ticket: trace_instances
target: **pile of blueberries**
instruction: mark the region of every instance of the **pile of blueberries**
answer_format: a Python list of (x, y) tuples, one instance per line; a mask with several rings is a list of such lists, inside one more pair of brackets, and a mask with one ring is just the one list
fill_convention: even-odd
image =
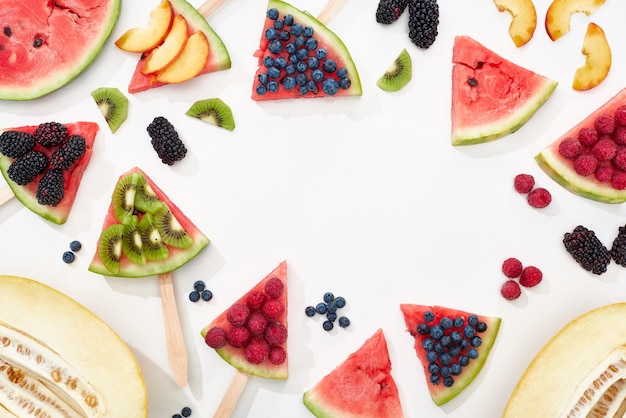
[(350, 320), (345, 316), (338, 316), (337, 311), (346, 305), (346, 299), (340, 296), (336, 297), (330, 292), (326, 292), (323, 296), (323, 302), (318, 303), (316, 306), (306, 306), (305, 313), (308, 317), (312, 317), (317, 314), (326, 315), (326, 320), (321, 324), (324, 330), (329, 331), (333, 329), (335, 321), (337, 321), (340, 328), (347, 328), (350, 324)]
[(193, 286), (194, 290), (191, 291), (188, 296), (190, 301), (195, 302), (199, 301), (201, 299), (204, 301), (210, 301), (213, 296), (212, 292), (206, 288), (205, 282), (202, 280), (197, 280)]

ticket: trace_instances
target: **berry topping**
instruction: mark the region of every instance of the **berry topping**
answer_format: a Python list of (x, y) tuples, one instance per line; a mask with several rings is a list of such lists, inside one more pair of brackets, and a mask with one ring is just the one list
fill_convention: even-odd
[(568, 138), (564, 140), (559, 144), (559, 151), (560, 155), (567, 159), (574, 159), (580, 155), (582, 151), (581, 143), (577, 139), (573, 138)]
[(520, 279), (520, 284), (525, 287), (532, 287), (538, 284), (542, 281), (543, 274), (542, 274), (541, 270), (536, 267), (532, 266), (528, 266), (523, 269)]
[(535, 184), (534, 176), (527, 174), (517, 174), (514, 179), (514, 188), (518, 193), (525, 194), (529, 193), (533, 188)]
[(620, 126), (626, 126), (626, 105), (624, 105), (617, 108), (614, 114), (615, 123)]
[(269, 319), (277, 319), (283, 314), (285, 310), (285, 306), (280, 300), (274, 299), (270, 299), (265, 303), (261, 309), (264, 315)]
[(245, 357), (248, 362), (252, 364), (259, 364), (263, 362), (269, 355), (270, 349), (269, 345), (261, 338), (257, 338), (252, 341), (246, 346), (245, 351)]
[(266, 282), (265, 288), (265, 292), (268, 297), (274, 299), (279, 297), (282, 293), (284, 285), (282, 281), (278, 278), (272, 278)]
[(268, 324), (267, 320), (262, 313), (258, 312), (254, 312), (250, 317), (246, 325), (249, 330), (253, 335), (257, 335), (262, 334), (265, 330)]
[(45, 147), (51, 147), (61, 145), (68, 137), (68, 133), (67, 128), (63, 125), (57, 122), (46, 122), (40, 124), (35, 131), (34, 136), (36, 142)]
[(610, 182), (613, 176), (614, 170), (610, 165), (599, 165), (594, 173), (595, 178), (599, 181), (602, 182)]
[(185, 157), (187, 150), (174, 127), (165, 117), (158, 116), (148, 125), (147, 129), (148, 133), (151, 138), (151, 143), (158, 156), (164, 164), (171, 165)]
[(232, 305), (227, 314), (227, 319), (232, 325), (236, 327), (244, 325), (248, 319), (250, 315), (250, 311), (247, 305), (242, 303), (236, 303)]
[(578, 139), (582, 145), (590, 147), (593, 146), (598, 139), (598, 133), (595, 128), (586, 127), (581, 129), (579, 132)]
[(44, 153), (39, 151), (31, 151), (12, 162), (7, 171), (7, 174), (10, 179), (19, 185), (24, 185), (31, 182), (48, 167), (48, 159)]
[(522, 273), (523, 267), (521, 262), (519, 259), (511, 257), (506, 259), (502, 264), (502, 271), (506, 277), (511, 278), (515, 278), (519, 277)]
[(500, 291), (502, 296), (507, 300), (514, 300), (520, 297), (521, 293), (521, 289), (517, 281), (510, 279), (505, 281), (501, 287)]
[(265, 330), (264, 335), (266, 342), (272, 346), (279, 346), (283, 344), (287, 339), (287, 329), (284, 325), (274, 322), (276, 323), (270, 323)]
[(75, 259), (75, 254), (71, 251), (66, 251), (65, 253), (64, 251), (62, 258), (64, 262), (68, 264), (72, 263)]
[(617, 151), (617, 145), (612, 139), (608, 138), (601, 139), (593, 146), (592, 151), (593, 156), (595, 156), (598, 161), (607, 161), (612, 159), (616, 155)]
[(238, 348), (245, 346), (249, 339), (251, 334), (249, 330), (244, 326), (233, 326), (226, 335), (227, 342), (234, 347)]
[(598, 166), (598, 162), (597, 158), (592, 155), (588, 154), (583, 154), (576, 158), (574, 162), (574, 168), (577, 173), (582, 176), (587, 176), (595, 172), (595, 170)]
[(548, 206), (551, 202), (552, 198), (550, 192), (544, 188), (536, 188), (528, 194), (527, 198), (529, 205), (535, 208), (543, 208)]
[(35, 146), (35, 140), (32, 134), (24, 132), (10, 130), (0, 133), (0, 153), (10, 158), (18, 158), (33, 150)]
[(616, 154), (612, 161), (613, 165), (618, 169), (624, 171), (626, 171), (626, 147), (618, 147)]
[(618, 190), (625, 190), (626, 188), (626, 172), (619, 171), (615, 171), (611, 179), (611, 183), (612, 187)]
[(375, 16), (378, 23), (385, 24), (390, 24), (396, 21), (406, 8), (409, 2), (408, 0), (380, 0), (378, 4)]
[(67, 170), (79, 160), (86, 152), (86, 145), (85, 138), (79, 135), (72, 135), (51, 155), (50, 162), (51, 167), (61, 170)]
[(283, 364), (286, 360), (287, 355), (285, 350), (281, 347), (272, 347), (269, 354), (269, 359), (272, 364), (276, 365)]
[(611, 135), (615, 128), (615, 120), (613, 115), (605, 114), (598, 117), (594, 122), (594, 126), (598, 134), (603, 135)]
[(598, 275), (603, 274), (606, 270), (611, 260), (611, 256), (608, 250), (597, 237), (594, 231), (588, 229), (582, 225), (578, 225), (573, 231), (564, 234), (563, 243), (569, 254), (586, 270)]
[(205, 341), (208, 346), (215, 349), (223, 347), (227, 342), (225, 330), (219, 327), (214, 327), (209, 329), (205, 336)]
[(59, 170), (54, 168), (46, 171), (41, 179), (40, 179), (36, 193), (36, 197), (39, 204), (43, 205), (56, 206), (60, 203), (64, 196), (65, 185), (63, 173)]
[(433, 44), (438, 34), (439, 16), (439, 8), (437, 0), (410, 0), (408, 7), (409, 15), (409, 37), (412, 42), (420, 48), (427, 49)]
[(264, 304), (267, 297), (262, 291), (256, 290), (252, 290), (248, 295), (246, 299), (246, 303), (250, 310), (254, 311), (255, 310), (260, 309), (263, 304)]

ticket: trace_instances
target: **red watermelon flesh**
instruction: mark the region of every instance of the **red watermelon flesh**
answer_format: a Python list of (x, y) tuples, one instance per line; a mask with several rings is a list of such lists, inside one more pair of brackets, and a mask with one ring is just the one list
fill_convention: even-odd
[[(15, 159), (4, 156), (0, 152), (0, 170), (17, 199), (21, 201), (29, 210), (56, 224), (62, 224), (67, 221), (72, 207), (84, 172), (88, 165), (93, 152), (93, 144), (100, 126), (96, 122), (80, 122), (64, 124), (68, 132), (68, 136), (79, 135), (85, 139), (86, 150), (83, 156), (71, 167), (63, 172), (65, 187), (63, 198), (59, 204), (55, 206), (39, 204), (36, 196), (39, 180), (44, 176), (45, 172), (39, 175), (31, 182), (25, 185), (19, 185), (10, 179), (7, 172), (11, 164)], [(34, 150), (43, 152), (49, 158), (58, 147), (46, 147), (36, 144)], [(12, 130), (27, 132), (33, 135), (38, 125), (4, 129), (0, 132)]]
[(452, 145), (470, 145), (494, 140), (515, 132), (529, 120), (551, 95), (557, 85), (556, 82), (505, 59), (468, 36), (456, 36), (453, 51), (451, 124), (452, 125)]
[[(156, 197), (160, 202), (164, 203), (166, 207), (180, 226), (191, 239), (184, 247), (179, 247), (160, 242), (167, 250), (167, 257), (156, 260), (147, 259), (144, 263), (132, 262), (123, 252), (119, 259), (119, 267), (112, 269), (105, 264), (100, 255), (100, 247), (96, 251), (88, 269), (92, 272), (108, 276), (127, 277), (143, 277), (162, 274), (173, 271), (185, 264), (196, 256), (209, 244), (209, 240), (202, 232), (167, 196), (154, 182), (148, 175), (136, 166), (120, 176), (120, 181), (128, 176), (135, 175), (138, 183), (145, 181), (149, 187), (150, 194)], [(116, 216), (113, 203), (111, 204), (105, 217), (99, 243), (103, 241), (104, 235), (108, 228), (115, 225), (124, 225)], [(159, 207), (154, 213), (142, 212), (135, 207), (134, 215), (138, 217), (138, 222), (146, 216), (154, 217), (163, 208)]]
[(3, 0), (0, 4), (0, 13), (3, 31), (0, 35), (0, 99), (15, 100), (28, 100), (45, 95), (61, 87), (71, 80), (87, 67), (96, 57), (115, 26), (120, 10), (120, 0), (75, 0), (57, 1), (35, 0)]
[[(201, 334), (207, 344), (212, 348), (228, 363), (240, 371), (258, 377), (284, 380), (288, 378), (287, 339), (288, 324), (287, 319), (288, 306), (287, 277), (287, 264), (284, 260), (271, 272), (221, 314), (201, 330)], [(248, 312), (245, 316), (237, 315), (238, 320), (233, 319), (233, 312)], [(282, 291), (273, 293), (271, 288), (277, 289), (279, 281), (282, 286)]]
[(383, 332), (380, 328), (374, 335), (367, 339), (357, 351), (352, 354), (332, 371), (303, 395), (303, 401), (307, 408), (317, 417), (370, 418), (402, 418), (403, 414), (397, 386), (391, 374), (391, 366), (386, 340)]
[(408, 331), (415, 339), (415, 351), (422, 364), (430, 394), (435, 404), (442, 405), (454, 398), (472, 382), (484, 365), (497, 336), (501, 322), (501, 318), (478, 315), (463, 311), (446, 307), (409, 304), (401, 304), (400, 306)]
[[(189, 35), (201, 30), (206, 36), (209, 43), (209, 58), (205, 66), (196, 77), (203, 74), (229, 69), (231, 65), (230, 57), (225, 45), (221, 39), (197, 10), (185, 0), (169, 0), (175, 15), (182, 15), (187, 22)], [(145, 60), (151, 51), (144, 52), (138, 62), (129, 84), (128, 91), (132, 94), (168, 84), (156, 80), (154, 75), (149, 75), (143, 74), (142, 70), (145, 64)]]

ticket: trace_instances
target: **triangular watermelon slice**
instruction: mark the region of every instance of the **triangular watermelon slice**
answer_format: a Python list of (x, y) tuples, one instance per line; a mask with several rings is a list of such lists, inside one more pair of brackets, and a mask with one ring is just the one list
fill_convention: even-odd
[(127, 277), (142, 277), (162, 274), (175, 270), (188, 262), (209, 244), (209, 240), (141, 169), (135, 167), (121, 175), (112, 194), (112, 200), (105, 218), (97, 249), (88, 269), (92, 272), (108, 276)]
[(391, 364), (386, 341), (383, 331), (379, 329), (363, 343), (361, 347), (310, 389), (303, 394), (303, 401), (307, 408), (317, 417), (370, 418), (402, 418), (403, 414), (397, 386), (391, 374)]
[[(225, 45), (220, 37), (212, 28), (201, 14), (189, 3), (185, 0), (169, 0), (175, 15), (182, 15), (187, 22), (189, 35), (198, 31), (203, 32), (207, 39), (209, 44), (209, 58), (205, 66), (196, 77), (203, 74), (224, 70), (231, 68), (231, 63), (230, 56)], [(128, 90), (131, 94), (166, 85), (167, 84), (156, 80), (150, 75), (146, 75), (141, 72), (146, 58), (151, 51), (144, 52), (136, 67), (129, 84)]]
[(414, 347), (423, 367), (429, 391), (435, 404), (442, 405), (454, 398), (470, 384), (481, 370), (496, 339), (501, 322), (500, 318), (480, 315), (440, 306), (430, 306), (410, 304), (401, 304), (400, 306), (408, 331), (415, 339)]
[(505, 59), (468, 36), (456, 36), (453, 49), (451, 124), (451, 133), (452, 145), (470, 145), (494, 140), (515, 132), (529, 120), (551, 95), (558, 83)]
[(254, 54), (258, 59), (258, 68), (255, 74), (251, 98), (256, 101), (299, 98), (357, 96), (362, 95), (361, 83), (357, 69), (346, 46), (339, 37), (313, 16), (296, 8), (290, 4), (280, 0), (269, 0), (266, 16), (261, 34), (259, 49)]
[(235, 368), (244, 373), (264, 378), (288, 379), (287, 342), (288, 325), (287, 320), (288, 297), (287, 286), (287, 264), (284, 260), (271, 272), (221, 314), (201, 330), (201, 334), (208, 346), (212, 348), (227, 362)]
[[(17, 199), (21, 201), (27, 208), (44, 218), (56, 224), (62, 224), (66, 222), (74, 202), (84, 172), (90, 160), (93, 150), (93, 144), (99, 129), (98, 123), (82, 121), (71, 123), (63, 124), (67, 129), (68, 136), (79, 135), (84, 138), (86, 149), (82, 157), (68, 169), (63, 172), (64, 184), (64, 192), (62, 200), (55, 206), (39, 204), (37, 197), (37, 191), (39, 182), (46, 172), (39, 175), (30, 183), (20, 186), (9, 178), (7, 171), (15, 158), (10, 158), (0, 153), (0, 170)], [(33, 151), (43, 152), (48, 158), (60, 147), (44, 147), (37, 143)], [(15, 130), (32, 134), (37, 130), (38, 125), (4, 129), (0, 130), (0, 134), (5, 131)]]

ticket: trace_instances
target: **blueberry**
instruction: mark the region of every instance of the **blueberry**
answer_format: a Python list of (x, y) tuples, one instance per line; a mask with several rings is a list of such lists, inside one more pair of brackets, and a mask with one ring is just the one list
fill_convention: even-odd
[(282, 51), (282, 44), (280, 41), (276, 40), (272, 40), (269, 44), (268, 49), (271, 53), (276, 54), (280, 54)]
[(282, 41), (286, 42), (287, 41), (291, 38), (291, 34), (286, 30), (281, 30), (278, 35), (278, 38)]
[[(267, 74), (269, 78), (275, 79), (279, 77), (280, 75), (280, 71), (279, 69), (275, 67), (271, 67), (270, 69), (269, 67)], [(268, 87), (269, 89), (269, 86)]]
[(295, 44), (295, 46), (299, 48), (304, 46), (306, 41), (306, 39), (304, 36), (300, 35), (296, 37), (294, 42)]
[(338, 308), (342, 308), (346, 305), (346, 301), (344, 297), (339, 296), (335, 298), (335, 304), (336, 304)]
[(455, 317), (453, 321), (454, 327), (458, 328), (462, 328), (464, 324), (464, 319), (461, 317)]
[(332, 321), (327, 320), (325, 321), (324, 321), (322, 325), (324, 330), (328, 331), (332, 330), (334, 326)]
[(300, 73), (296, 75), (296, 84), (303, 86), (305, 85), (307, 81), (307, 77), (306, 74), (302, 73)]
[(426, 358), (429, 363), (433, 363), (437, 361), (439, 357), (437, 353), (433, 351), (428, 351), (426, 354)]
[(318, 303), (315, 309), (317, 313), (321, 314), (325, 314), (327, 311), (327, 305), (324, 303)]
[(430, 339), (424, 339), (422, 342), (422, 348), (426, 350), (426, 351), (430, 351), (434, 350), (434, 342)]
[(286, 90), (292, 90), (296, 85), (295, 79), (292, 77), (285, 77), (282, 82), (283, 86)]
[(323, 296), (323, 301), (327, 303), (332, 302), (335, 298), (334, 299), (334, 294), (331, 292), (326, 292)]
[(470, 359), (474, 359), (478, 358), (479, 354), (477, 350), (475, 348), (471, 348), (468, 352), (467, 354)]
[(299, 91), (301, 95), (303, 95), (309, 92), (308, 91), (308, 90), (306, 86), (305, 85), (301, 85), (303, 86), (300, 86)]
[(66, 251), (65, 253), (64, 251), (62, 258), (64, 262), (68, 264), (73, 262), (75, 259), (75, 254), (71, 251)]
[(475, 330), (473, 327), (468, 325), (464, 329), (464, 336), (471, 339), (472, 338), (476, 335)]
[(436, 363), (432, 362), (431, 362), (428, 367), (428, 369), (429, 373), (434, 374), (438, 374), (440, 370), (439, 366)]
[(452, 328), (453, 323), (451, 319), (447, 317), (443, 317), (440, 321), (440, 325), (441, 325), (443, 329), (448, 329)]
[(337, 307), (334, 301), (330, 301), (332, 302), (327, 303), (327, 310), (330, 312), (336, 312), (337, 308)]
[(192, 412), (191, 408), (187, 407), (184, 407), (181, 412), (181, 415), (184, 417), (188, 417), (190, 416)]
[(293, 25), (294, 21), (294, 19), (292, 15), (290, 14), (286, 14), (288, 15), (285, 15), (283, 20), (285, 26), (289, 26)]
[(201, 280), (197, 280), (193, 285), (193, 287), (196, 291), (201, 292), (205, 289), (205, 282)]
[(307, 90), (311, 92), (316, 93), (318, 92), (318, 88), (316, 83), (312, 80), (308, 80), (310, 81), (307, 81), (306, 86)]
[[(335, 71), (336, 69), (336, 64), (334, 60), (330, 59), (326, 59), (323, 64), (323, 68), (327, 73), (331, 73)], [(433, 319), (434, 321), (434, 316)]]
[(80, 241), (75, 240), (71, 242), (70, 241), (69, 247), (71, 251), (76, 252), (80, 250), (82, 246)]
[(439, 325), (434, 325), (430, 330), (430, 337), (437, 340), (442, 338), (444, 334), (443, 330), (442, 329)]
[(440, 383), (440, 379), (439, 375), (433, 374), (429, 377), (429, 381), (434, 385), (438, 385)]
[(294, 74), (296, 70), (294, 65), (292, 64), (290, 64), (285, 67), (285, 69), (286, 73), (290, 75)]
[(204, 301), (209, 301), (212, 299), (213, 295), (211, 291), (207, 289), (201, 292), (201, 299)]
[(270, 56), (265, 56), (263, 60), (263, 65), (268, 68), (273, 66), (274, 64), (274, 58)]
[(468, 318), (468, 323), (473, 326), (475, 326), (477, 325), (479, 321), (477, 316), (475, 315), (470, 315)]
[(289, 54), (294, 54), (296, 51), (296, 45), (292, 42), (285, 44), (285, 51)]
[(278, 91), (279, 87), (278, 83), (275, 81), (269, 81), (267, 85), (267, 90), (271, 92), (275, 92)]
[(258, 75), (258, 80), (261, 84), (265, 84), (269, 81), (268, 78), (269, 78), (267, 73), (262, 73)]
[(300, 61), (298, 57), (294, 54), (289, 55), (289, 62), (292, 64), (296, 64)]
[(305, 46), (307, 50), (312, 51), (318, 48), (318, 43), (316, 39), (312, 38), (308, 38), (306, 41)]
[(275, 59), (274, 67), (277, 68), (285, 68), (287, 65), (287, 59), (281, 56)]
[(306, 316), (311, 317), (315, 316), (316, 312), (316, 309), (312, 306), (308, 306), (305, 308), (305, 312)]
[(441, 364), (445, 365), (446, 366), (450, 365), (450, 364), (452, 361), (452, 357), (447, 353), (442, 353), (440, 357)]
[(455, 357), (459, 355), (461, 351), (460, 347), (457, 345), (458, 346), (453, 346), (449, 348), (448, 352), (451, 356)]
[(277, 19), (274, 23), (274, 28), (278, 30), (279, 30), (283, 29), (284, 25), (284, 22), (282, 20)]
[(351, 84), (351, 80), (348, 78), (341, 78), (339, 84), (340, 87), (345, 90), (346, 89), (350, 88)]
[(337, 93), (338, 89), (338, 85), (337, 81), (331, 78), (327, 79), (322, 82), (322, 89), (324, 93), (331, 96)]
[(464, 355), (459, 357), (459, 364), (464, 367), (468, 365), (470, 360), (469, 357)]
[(311, 27), (310, 26), (306, 26), (303, 31), (303, 35), (306, 37), (310, 37), (313, 35), (314, 31), (315, 30)]
[(183, 417), (179, 414), (176, 414), (172, 415), (172, 418), (181, 418)]
[(350, 324), (350, 319), (344, 316), (340, 316), (338, 320), (338, 323), (340, 327), (345, 328), (349, 326)]
[(448, 366), (444, 366), (440, 368), (440, 375), (445, 378), (449, 376), (450, 376), (451, 372), (449, 367)]
[(453, 386), (454, 383), (454, 379), (450, 376), (444, 378), (443, 383), (445, 387), (449, 387)]
[(196, 302), (200, 300), (200, 294), (199, 292), (194, 290), (189, 293), (189, 300), (193, 302)]
[(441, 354), (445, 352), (446, 350), (442, 343), (439, 341), (437, 341), (434, 346), (434, 348), (435, 352)]
[[(337, 76), (341, 78), (345, 78), (348, 76), (348, 72), (346, 68), (341, 68), (337, 70)], [(434, 315), (433, 317), (432, 321), (434, 319)], [(432, 312), (431, 313), (432, 315)]]
[(462, 367), (460, 364), (456, 363), (455, 363), (450, 366), (451, 374), (455, 376), (456, 376), (460, 375), (462, 371)]
[(276, 29), (272, 28), (268, 28), (265, 32), (265, 37), (270, 41), (275, 39), (277, 34), (277, 33)]
[(460, 343), (463, 337), (462, 336), (460, 332), (456, 331), (452, 331), (450, 334), (451, 341), (456, 344)]
[(290, 31), (292, 35), (297, 36), (303, 34), (303, 28), (301, 24), (299, 23), (293, 23), (295, 24), (291, 25)]
[(263, 85), (258, 85), (256, 88), (256, 93), (260, 95), (264, 95), (267, 91), (266, 87)]
[(416, 328), (417, 333), (421, 335), (426, 335), (430, 332), (430, 328), (427, 324), (423, 323), (420, 323)]
[(305, 49), (299, 49), (296, 53), (296, 57), (297, 55), (298, 59), (302, 60), (308, 57), (308, 51)]
[(334, 312), (327, 312), (326, 316), (329, 321), (333, 322), (337, 320), (337, 314)]
[(299, 61), (296, 65), (296, 70), (301, 73), (303, 73), (308, 70), (306, 69), (308, 68), (305, 62), (303, 61)]
[(482, 338), (477, 336), (473, 338), (472, 337), (471, 344), (473, 347), (477, 347), (481, 345), (482, 343)]
[(311, 69), (316, 69), (319, 65), (319, 60), (315, 57), (312, 56), (308, 58), (307, 62), (307, 66)]
[(486, 323), (482, 321), (481, 321), (476, 324), (476, 330), (479, 332), (484, 332), (486, 331), (488, 327)]
[(451, 338), (449, 335), (445, 335), (441, 337), (441, 342), (444, 347), (448, 347), (451, 343)]
[(279, 13), (277, 9), (276, 8), (272, 8), (267, 11), (267, 17), (272, 20), (275, 20), (279, 17)]
[(321, 60), (322, 59), (326, 58), (327, 54), (327, 53), (326, 49), (322, 48), (319, 48), (316, 52), (316, 57)]

